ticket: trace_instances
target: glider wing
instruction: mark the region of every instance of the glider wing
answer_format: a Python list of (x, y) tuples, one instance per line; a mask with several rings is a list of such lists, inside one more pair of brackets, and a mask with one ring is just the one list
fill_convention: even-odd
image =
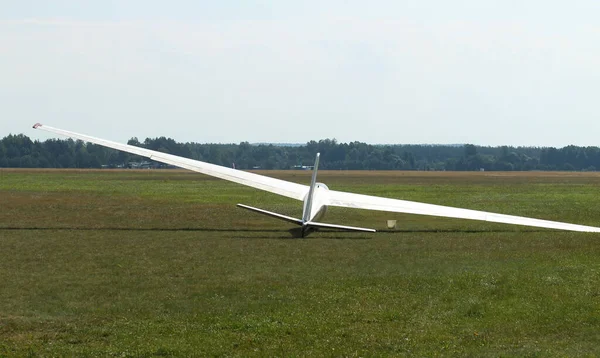
[(538, 219), (493, 213), (431, 204), (364, 195), (331, 190), (328, 194), (328, 205), (333, 206), (382, 211), (424, 215), (485, 221), (499, 223), (519, 225), (554, 229), (584, 232), (600, 232), (600, 228)]
[(59, 129), (37, 123), (34, 128), (84, 141), (149, 158), (155, 161), (187, 169), (204, 174), (263, 190), (298, 200), (303, 200), (309, 189), (308, 186), (282, 180), (248, 172), (186, 158), (146, 149), (126, 144), (119, 143), (69, 131)]

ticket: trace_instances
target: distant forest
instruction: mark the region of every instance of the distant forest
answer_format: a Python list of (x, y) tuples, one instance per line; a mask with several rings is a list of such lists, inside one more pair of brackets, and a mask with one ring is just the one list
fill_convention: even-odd
[[(506, 146), (494, 147), (467, 145), (372, 145), (359, 142), (339, 143), (334, 139), (311, 141), (304, 145), (290, 146), (264, 144), (254, 145), (247, 142), (236, 144), (215, 144), (179, 143), (170, 138), (160, 137), (155, 139), (148, 138), (141, 142), (136, 138), (129, 139), (128, 144), (229, 167), (234, 166), (239, 169), (294, 169), (312, 165), (317, 152), (321, 153), (320, 168), (332, 170), (383, 170), (516, 171), (547, 170), (556, 171), (596, 171), (600, 166), (600, 148), (569, 146), (563, 148), (541, 147), (514, 147)], [(0, 140), (0, 167), (21, 168), (113, 168), (136, 167), (162, 167), (143, 158), (81, 141), (51, 139), (44, 141), (33, 141), (25, 135), (7, 135)]]

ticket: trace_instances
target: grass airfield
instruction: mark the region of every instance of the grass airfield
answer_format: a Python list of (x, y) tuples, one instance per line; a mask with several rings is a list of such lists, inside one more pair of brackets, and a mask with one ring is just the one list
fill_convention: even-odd
[[(302, 216), (300, 202), (186, 171), (0, 170), (0, 356), (325, 356), (448, 355), (467, 356), (594, 356), (600, 354), (600, 236), (481, 222), (336, 208), (329, 208), (326, 222), (382, 229), (376, 234), (320, 232), (303, 239), (292, 239), (289, 224), (234, 207), (238, 202), (298, 217)], [(318, 178), (332, 189), (589, 225), (600, 226), (600, 175), (596, 173), (488, 173), (346, 172), (322, 171)], [(262, 174), (307, 184), (311, 172), (271, 171)], [(384, 230), (387, 218), (399, 220), (395, 231)]]

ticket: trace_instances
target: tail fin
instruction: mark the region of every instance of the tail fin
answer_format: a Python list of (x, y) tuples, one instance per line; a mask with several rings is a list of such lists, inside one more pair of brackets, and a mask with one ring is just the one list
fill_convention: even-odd
[(305, 204), (302, 218), (303, 222), (307, 222), (311, 220), (311, 215), (312, 201), (316, 185), (316, 181), (318, 168), (319, 163), (320, 153), (317, 153), (314, 165), (313, 170), (310, 188), (308, 194)]

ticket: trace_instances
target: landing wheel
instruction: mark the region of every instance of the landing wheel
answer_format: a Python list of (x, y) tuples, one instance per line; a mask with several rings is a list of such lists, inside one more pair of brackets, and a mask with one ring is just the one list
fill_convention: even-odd
[(302, 226), (301, 233), (301, 237), (304, 238), (309, 234), (314, 231), (316, 231), (316, 229), (312, 227), (308, 226), (304, 225), (306, 226)]

